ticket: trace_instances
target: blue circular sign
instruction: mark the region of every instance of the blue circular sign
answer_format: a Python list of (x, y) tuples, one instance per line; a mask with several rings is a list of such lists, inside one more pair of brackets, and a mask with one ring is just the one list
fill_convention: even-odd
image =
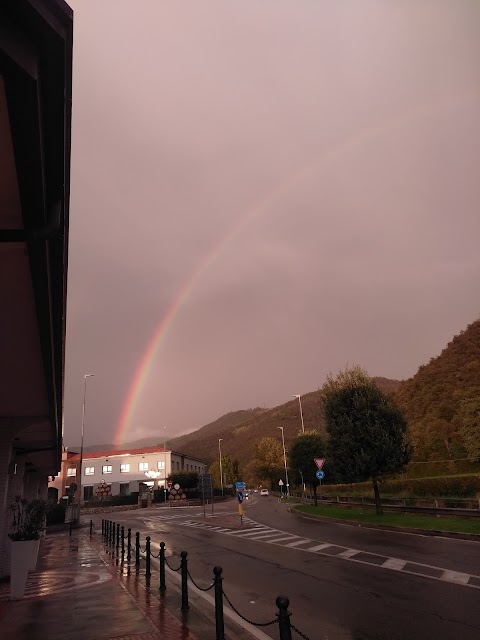
[(324, 471), (322, 470), (317, 470), (316, 475), (317, 479), (320, 480), (324, 479), (325, 475)]

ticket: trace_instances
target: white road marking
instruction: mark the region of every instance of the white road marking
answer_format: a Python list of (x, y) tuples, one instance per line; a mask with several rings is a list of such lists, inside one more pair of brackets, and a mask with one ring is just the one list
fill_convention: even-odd
[(306, 544), (312, 542), (312, 540), (308, 539), (304, 539), (286, 544), (282, 546), (289, 547), (294, 547), (298, 546), (302, 544)]
[(347, 559), (351, 558), (361, 552), (359, 550), (351, 549), (347, 549), (339, 554), (335, 554), (336, 557), (341, 557), (339, 558)]
[(445, 581), (463, 585), (467, 585), (470, 577), (470, 575), (455, 571), (451, 570), (445, 570), (440, 579)]
[(292, 540), (296, 538), (298, 538), (299, 537), (291, 534), (284, 537), (279, 538), (277, 539), (265, 541), (269, 543), (275, 544), (282, 541), (288, 540)]
[(322, 550), (327, 548), (333, 546), (332, 544), (328, 543), (324, 543), (307, 549), (304, 549), (307, 551), (314, 552)]
[(283, 532), (277, 531), (274, 532), (266, 533), (253, 537), (250, 538), (250, 540), (263, 540), (270, 537), (275, 537), (282, 533)]
[(406, 564), (406, 561), (396, 558), (388, 558), (381, 566), (384, 568), (386, 568), (399, 571), (403, 570)]

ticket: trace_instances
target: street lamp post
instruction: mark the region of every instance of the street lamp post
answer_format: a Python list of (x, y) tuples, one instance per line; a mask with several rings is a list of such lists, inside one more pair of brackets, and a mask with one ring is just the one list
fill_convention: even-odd
[(219, 445), (219, 456), (220, 470), (221, 490), (222, 496), (224, 495), (223, 488), (223, 481), (222, 462), (221, 442), (223, 439), (220, 438), (218, 441)]
[(82, 414), (81, 437), (80, 460), (79, 470), (78, 491), (78, 509), (79, 507), (78, 520), (80, 515), (81, 496), (82, 486), (82, 477), (83, 455), (84, 437), (85, 417), (86, 407), (86, 398), (87, 378), (94, 377), (94, 374), (85, 374), (84, 377), (83, 407)]
[(166, 427), (164, 427), (164, 456), (165, 460), (164, 465), (164, 503), (166, 506), (167, 502), (167, 462), (166, 441)]
[(305, 495), (306, 489), (304, 480), (302, 471), (300, 469), (299, 472), (301, 476), (302, 484), (303, 488), (303, 492), (302, 497), (306, 496)]
[(287, 466), (286, 457), (286, 453), (284, 437), (284, 428), (281, 426), (276, 428), (278, 428), (281, 430), (282, 436), (283, 453), (285, 470), (286, 487), (287, 497), (289, 497), (289, 483)]
[(291, 397), (298, 398), (299, 402), (300, 410), (301, 421), (302, 427), (302, 432), (305, 433), (303, 416), (301, 400), (301, 395), (297, 394), (296, 394)]

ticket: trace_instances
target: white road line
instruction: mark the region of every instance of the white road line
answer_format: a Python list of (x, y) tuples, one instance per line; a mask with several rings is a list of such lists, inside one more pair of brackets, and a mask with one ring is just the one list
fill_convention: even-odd
[(467, 585), (470, 577), (470, 575), (455, 571), (451, 570), (445, 570), (439, 579), (463, 585)]
[(381, 567), (390, 569), (400, 571), (403, 569), (406, 564), (406, 561), (400, 559), (394, 558), (388, 558), (381, 566), (380, 564)]
[(296, 538), (298, 538), (299, 537), (291, 534), (290, 535), (276, 539), (272, 540), (269, 540), (268, 543), (272, 543), (273, 544), (283, 541), (288, 540), (292, 540)]
[(292, 542), (284, 545), (282, 546), (289, 547), (295, 547), (300, 545), (303, 544), (311, 543), (313, 541), (309, 539), (303, 539), (298, 541)]
[[(239, 537), (244, 538), (249, 537), (253, 535), (259, 535), (258, 531), (247, 530), (249, 531), (244, 531), (238, 532), (240, 531), (231, 532), (231, 535), (236, 535), (236, 537)], [(275, 530), (269, 530), (273, 532)], [(275, 532), (278, 533), (280, 532)]]
[(304, 550), (314, 552), (322, 550), (327, 548), (333, 546), (332, 544), (328, 543), (324, 543)]
[(251, 540), (263, 540), (270, 537), (275, 537), (281, 534), (283, 532), (278, 531), (274, 531), (276, 532), (265, 534), (261, 534), (257, 536), (253, 537), (253, 536), (249, 539)]
[(336, 557), (347, 559), (351, 558), (361, 552), (359, 550), (351, 549), (347, 549), (339, 554), (335, 554)]

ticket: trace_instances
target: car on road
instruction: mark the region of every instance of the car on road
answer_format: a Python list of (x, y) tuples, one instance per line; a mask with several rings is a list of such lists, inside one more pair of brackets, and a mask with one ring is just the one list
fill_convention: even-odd
[(262, 496), (269, 496), (269, 492), (268, 489), (261, 489), (260, 494)]

